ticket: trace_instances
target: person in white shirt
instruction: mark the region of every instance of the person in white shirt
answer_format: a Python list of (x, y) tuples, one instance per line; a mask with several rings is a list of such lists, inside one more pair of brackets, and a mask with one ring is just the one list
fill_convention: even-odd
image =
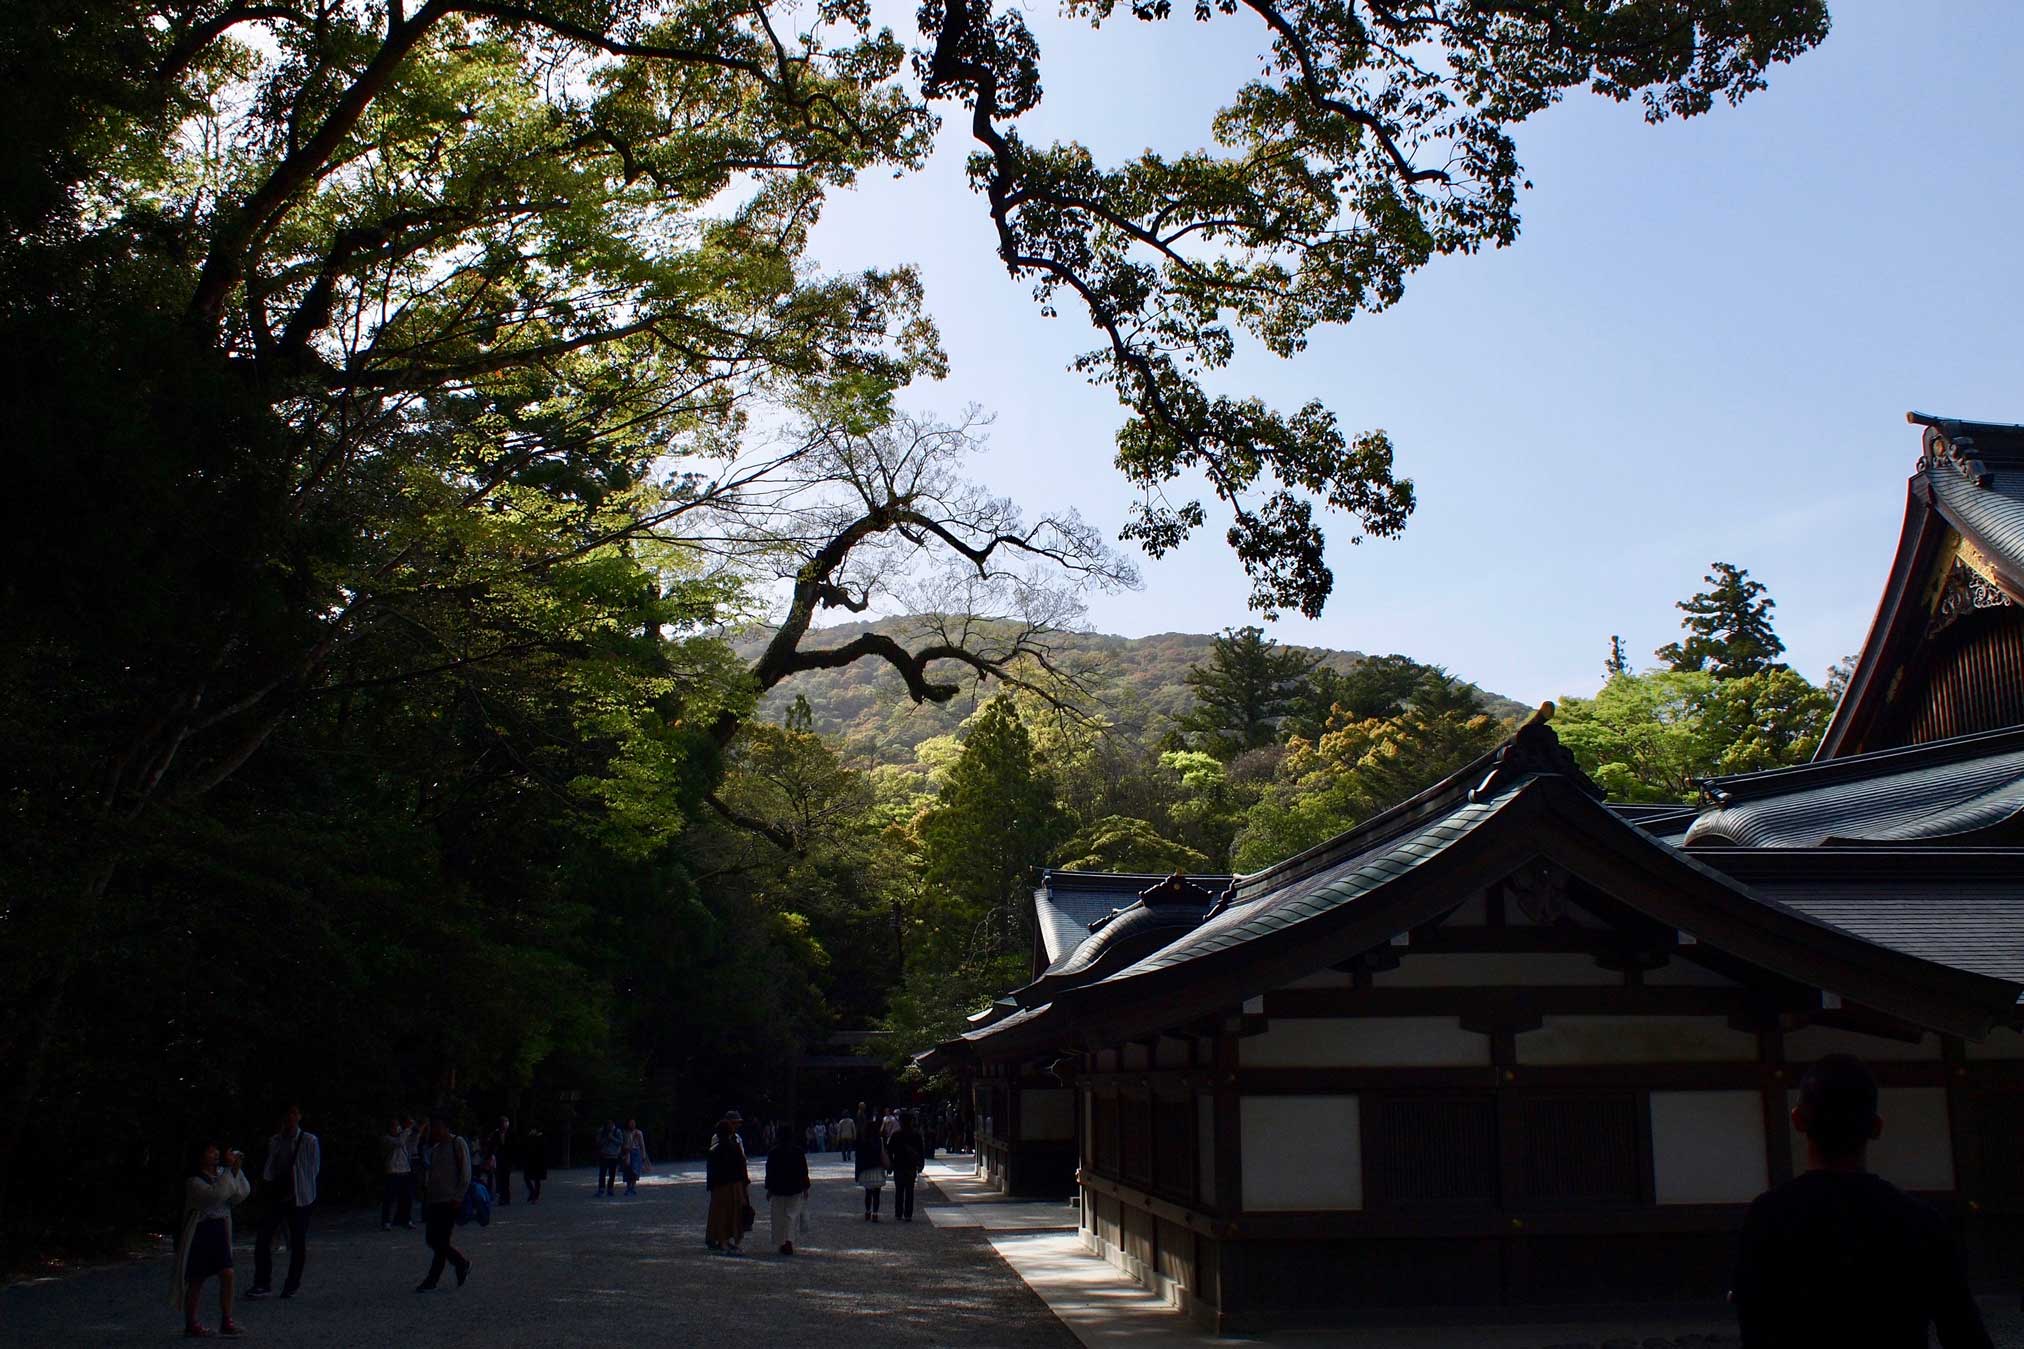
[(396, 1220), (404, 1228), (412, 1230), (413, 1170), (410, 1158), (411, 1135), (399, 1120), (389, 1122), (388, 1130), (381, 1140), (383, 1156), (383, 1192), (381, 1214), (381, 1228), (388, 1231)]
[(461, 1287), (469, 1276), (471, 1261), (451, 1243), (457, 1217), (473, 1178), (470, 1145), (450, 1131), (447, 1119), (439, 1114), (431, 1117), (424, 1185), (424, 1206), (426, 1241), (433, 1254), (430, 1270), (415, 1292), (427, 1292), (436, 1288), (446, 1265), (454, 1266), (457, 1284)]
[(269, 1208), (256, 1233), (254, 1286), (246, 1293), (249, 1299), (263, 1298), (272, 1292), (272, 1240), (277, 1230), (285, 1223), (289, 1233), (290, 1260), (282, 1297), (292, 1297), (299, 1289), (306, 1257), (306, 1237), (310, 1211), (317, 1198), (317, 1184), (320, 1171), (320, 1144), (317, 1136), (301, 1128), (302, 1111), (291, 1104), (283, 1117), (281, 1131), (270, 1138), (262, 1179), (269, 1188)]

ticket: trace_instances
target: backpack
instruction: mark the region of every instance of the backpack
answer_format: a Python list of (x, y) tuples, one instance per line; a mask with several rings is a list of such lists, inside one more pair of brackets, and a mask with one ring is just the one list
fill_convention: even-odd
[(490, 1190), (481, 1181), (473, 1180), (466, 1191), (457, 1218), (458, 1225), (465, 1225), (474, 1220), (481, 1226), (488, 1226), (491, 1218), (493, 1198)]

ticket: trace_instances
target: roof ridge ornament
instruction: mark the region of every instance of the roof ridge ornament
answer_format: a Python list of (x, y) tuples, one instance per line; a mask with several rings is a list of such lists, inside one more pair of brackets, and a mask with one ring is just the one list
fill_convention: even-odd
[(1905, 414), (1908, 423), (1925, 427), (1919, 464), (1921, 470), (1947, 464), (1976, 486), (1986, 488), (1992, 484), (1994, 475), (1976, 455), (1974, 436), (1962, 421), (1912, 411)]
[(1472, 803), (1486, 800), (1526, 777), (1537, 775), (1556, 775), (1570, 779), (1578, 788), (1595, 799), (1603, 799), (1606, 794), (1582, 769), (1572, 753), (1562, 745), (1549, 723), (1555, 711), (1555, 703), (1546, 700), (1503, 745), (1493, 752), (1490, 771), (1467, 796)]

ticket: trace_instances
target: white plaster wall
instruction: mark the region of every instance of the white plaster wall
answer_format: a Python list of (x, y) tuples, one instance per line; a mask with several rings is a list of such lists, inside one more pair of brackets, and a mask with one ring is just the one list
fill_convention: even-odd
[(1026, 1089), (1020, 1095), (1019, 1136), (1022, 1140), (1041, 1141), (1067, 1141), (1074, 1137), (1074, 1092), (1067, 1088), (1055, 1089)]
[(1965, 1041), (1964, 1046), (1965, 1056), (1970, 1059), (2024, 1059), (2024, 1032), (1999, 1027), (1981, 1041)]
[(1272, 1020), (1264, 1033), (1238, 1040), (1239, 1062), (1242, 1067), (1311, 1067), (1486, 1066), (1491, 1061), (1488, 1036), (1462, 1030), (1456, 1019), (1431, 1017), (1368, 1017), (1360, 1018), (1284, 1018)]
[(1517, 1061), (1522, 1065), (1580, 1065), (1671, 1062), (1757, 1061), (1757, 1043), (1754, 1034), (1732, 1030), (1721, 1018), (1682, 1016), (1546, 1016), (1541, 1028), (1518, 1035), (1516, 1041)]
[[(1906, 1190), (1951, 1191), (1956, 1187), (1945, 1088), (1883, 1088), (1879, 1091), (1879, 1113), (1883, 1120), (1883, 1135), (1869, 1145), (1868, 1169)], [(1794, 1169), (1805, 1169), (1806, 1139), (1793, 1130)], [(1797, 1089), (1788, 1092), (1788, 1108), (1798, 1103)]]
[(1602, 968), (1589, 956), (1578, 954), (1417, 954), (1408, 949), (1401, 950), (1401, 967), (1373, 975), (1375, 987), (1579, 986), (1622, 986), (1623, 973)]
[(1663, 966), (1644, 972), (1644, 983), (1651, 986), (1679, 986), (1735, 988), (1742, 986), (1731, 979), (1691, 960), (1676, 955)]
[(1654, 1091), (1650, 1097), (1656, 1203), (1662, 1204), (1746, 1203), (1768, 1187), (1768, 1160), (1762, 1095), (1755, 1090), (1727, 1091)]
[(1205, 1206), (1213, 1206), (1216, 1201), (1215, 1099), (1210, 1095), (1201, 1093), (1197, 1098), (1198, 1188), (1200, 1202)]
[(1357, 1210), (1363, 1208), (1359, 1098), (1353, 1095), (1331, 1096), (1247, 1096), (1240, 1098), (1243, 1207), (1247, 1210)]
[(1810, 1026), (1784, 1034), (1785, 1059), (1797, 1072), (1829, 1053), (1849, 1053), (1867, 1061), (1885, 1060), (1937, 1062), (1941, 1057), (1939, 1037), (1926, 1034), (1916, 1043), (1835, 1027)]

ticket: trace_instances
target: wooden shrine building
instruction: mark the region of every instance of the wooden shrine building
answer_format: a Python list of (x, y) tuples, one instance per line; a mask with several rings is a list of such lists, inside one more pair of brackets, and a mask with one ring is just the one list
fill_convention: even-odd
[(1085, 1242), (1216, 1329), (1343, 1321), (1406, 1309), (1712, 1302), (1726, 1290), (1744, 1206), (1804, 1159), (1786, 1117), (1802, 1067), (1827, 1051), (1856, 1052), (1877, 1071), (1886, 1126), (1871, 1164), (1958, 1222), (1978, 1281), (2014, 1288), (2024, 1255), (2024, 607), (2024, 429), (1917, 418), (1927, 428), (1890, 586), (1819, 757), (1806, 766), (1707, 782), (1703, 803), (1675, 808), (1611, 807), (1556, 740), (1544, 709), (1492, 754), (1326, 844), (1235, 881), (1052, 873), (1040, 891), (1034, 977), (927, 1059), (968, 1072), (977, 1090), (989, 1173), (1016, 1193), (1080, 1188)]

